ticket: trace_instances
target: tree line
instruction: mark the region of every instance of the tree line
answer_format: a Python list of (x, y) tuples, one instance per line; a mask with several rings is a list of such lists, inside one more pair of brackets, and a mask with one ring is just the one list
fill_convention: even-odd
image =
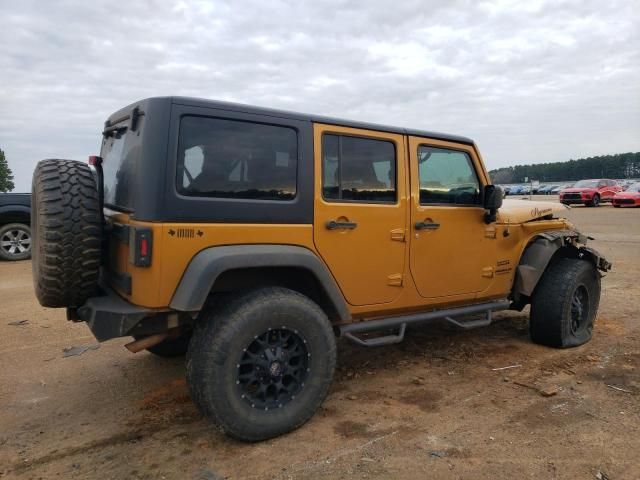
[(12, 191), (14, 187), (13, 178), (14, 178), (11, 170), (5, 157), (4, 151), (0, 148), (0, 192), (8, 192)]
[(493, 182), (497, 184), (504, 183), (522, 183), (527, 178), (544, 182), (565, 181), (574, 181), (593, 178), (606, 178), (615, 179), (640, 178), (640, 152), (634, 153), (625, 153), (610, 155), (597, 156), (560, 162), (526, 165), (519, 165), (491, 170), (489, 173)]

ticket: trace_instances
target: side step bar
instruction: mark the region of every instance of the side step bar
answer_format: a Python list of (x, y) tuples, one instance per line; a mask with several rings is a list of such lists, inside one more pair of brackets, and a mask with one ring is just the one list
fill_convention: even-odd
[[(417, 324), (442, 319), (461, 328), (466, 329), (488, 326), (492, 321), (492, 312), (508, 309), (511, 302), (507, 299), (494, 302), (478, 304), (455, 308), (438, 310), (395, 317), (365, 321), (339, 326), (340, 335), (361, 346), (372, 347), (399, 343), (403, 340), (407, 325)], [(356, 333), (362, 333), (389, 329), (399, 327), (398, 333), (369, 339), (360, 338)], [(484, 319), (472, 320), (467, 322), (455, 320), (455, 317), (482, 313), (486, 315)]]

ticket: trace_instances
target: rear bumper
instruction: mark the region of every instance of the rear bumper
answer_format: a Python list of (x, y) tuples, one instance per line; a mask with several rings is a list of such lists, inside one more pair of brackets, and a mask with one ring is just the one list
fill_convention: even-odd
[(154, 314), (154, 311), (133, 305), (120, 297), (117, 293), (107, 288), (103, 290), (105, 295), (90, 298), (85, 304), (77, 309), (77, 318), (86, 322), (94, 335), (98, 341), (104, 341), (113, 338), (131, 335), (135, 327), (145, 318)]

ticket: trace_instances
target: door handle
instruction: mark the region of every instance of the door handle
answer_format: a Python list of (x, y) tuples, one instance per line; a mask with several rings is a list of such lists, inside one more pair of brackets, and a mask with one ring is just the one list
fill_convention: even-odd
[(419, 222), (415, 222), (415, 229), (418, 230), (435, 230), (439, 228), (440, 227), (440, 223)]
[(357, 223), (353, 222), (340, 222), (333, 220), (331, 220), (326, 223), (326, 228), (330, 230), (343, 229), (349, 229), (353, 230), (357, 227)]

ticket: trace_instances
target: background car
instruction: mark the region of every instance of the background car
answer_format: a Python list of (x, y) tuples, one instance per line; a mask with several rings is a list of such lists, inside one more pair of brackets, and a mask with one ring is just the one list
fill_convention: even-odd
[(551, 189), (550, 193), (553, 194), (557, 194), (564, 189), (570, 188), (574, 185), (572, 184), (566, 184), (564, 185), (559, 186), (555, 186)]
[(624, 191), (616, 193), (613, 198), (612, 203), (614, 207), (631, 207), (640, 206), (640, 181), (631, 185)]
[(585, 179), (575, 183), (573, 187), (564, 189), (560, 191), (560, 202), (566, 205), (579, 204), (583, 204), (586, 206), (597, 207), (603, 202), (611, 202), (616, 193), (622, 191), (622, 188), (616, 181), (608, 179)]
[(0, 193), (0, 259), (9, 261), (24, 260), (30, 258), (31, 254), (31, 232), (30, 227), (31, 195), (20, 193)]

